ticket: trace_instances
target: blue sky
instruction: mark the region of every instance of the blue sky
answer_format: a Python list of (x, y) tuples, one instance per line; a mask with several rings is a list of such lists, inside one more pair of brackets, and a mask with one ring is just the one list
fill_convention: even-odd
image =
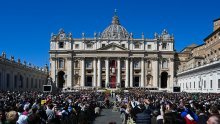
[(93, 37), (94, 32), (102, 32), (110, 23), (115, 9), (117, 9), (121, 24), (130, 32), (134, 33), (134, 37), (141, 37), (141, 33), (144, 32), (146, 38), (153, 38), (155, 32), (161, 33), (163, 29), (167, 29), (170, 34), (174, 34), (175, 40), (175, 48), (179, 51), (184, 48), (184, 47), (193, 43), (202, 44), (205, 37), (213, 31), (213, 20), (220, 17), (220, 0), (141, 0), (2, 0), (0, 3), (0, 52), (5, 51), (8, 58), (12, 55), (17, 59), (25, 60), (39, 66), (43, 66), (49, 61), (49, 45), (50, 35), (52, 32), (56, 34), (60, 28), (64, 29), (66, 33), (71, 32), (75, 38), (80, 38), (83, 31), (87, 37)]

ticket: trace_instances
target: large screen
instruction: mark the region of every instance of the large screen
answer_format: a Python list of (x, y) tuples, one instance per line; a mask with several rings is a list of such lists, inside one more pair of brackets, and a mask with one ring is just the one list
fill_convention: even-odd
[(173, 92), (180, 92), (180, 87), (173, 87)]
[(52, 90), (52, 86), (50, 85), (43, 85), (43, 91), (46, 92), (51, 92)]

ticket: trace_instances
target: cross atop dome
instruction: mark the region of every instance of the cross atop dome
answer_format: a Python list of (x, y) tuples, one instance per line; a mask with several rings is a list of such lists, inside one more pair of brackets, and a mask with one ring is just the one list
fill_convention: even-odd
[(114, 16), (117, 16), (117, 9), (115, 9), (114, 12)]
[(119, 25), (120, 25), (119, 19), (117, 15), (117, 9), (114, 10), (114, 15), (112, 19), (112, 24)]

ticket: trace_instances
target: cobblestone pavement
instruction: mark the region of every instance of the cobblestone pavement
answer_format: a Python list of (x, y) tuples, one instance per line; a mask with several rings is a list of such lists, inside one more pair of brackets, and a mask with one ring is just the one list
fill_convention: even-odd
[(120, 117), (120, 112), (113, 112), (112, 109), (103, 109), (100, 116), (96, 118), (96, 119), (93, 124), (109, 124), (109, 122), (116, 122), (116, 124), (121, 124), (122, 121)]

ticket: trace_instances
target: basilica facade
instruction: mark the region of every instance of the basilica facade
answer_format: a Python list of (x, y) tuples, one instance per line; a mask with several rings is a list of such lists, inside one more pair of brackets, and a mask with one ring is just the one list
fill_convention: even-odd
[(73, 38), (72, 33), (67, 33), (61, 28), (57, 34), (51, 34), (50, 47), (50, 75), (55, 85), (60, 88), (74, 88), (78, 87), (83, 88), (130, 88), (137, 87), (161, 90), (172, 90), (174, 77), (174, 37), (165, 30), (160, 34), (155, 33), (154, 38), (145, 38), (143, 33), (139, 38), (134, 38), (132, 33), (129, 33), (120, 23), (119, 18), (116, 13), (112, 18), (111, 24), (101, 33), (94, 33), (94, 37), (86, 37), (83, 32), (81, 38)]

